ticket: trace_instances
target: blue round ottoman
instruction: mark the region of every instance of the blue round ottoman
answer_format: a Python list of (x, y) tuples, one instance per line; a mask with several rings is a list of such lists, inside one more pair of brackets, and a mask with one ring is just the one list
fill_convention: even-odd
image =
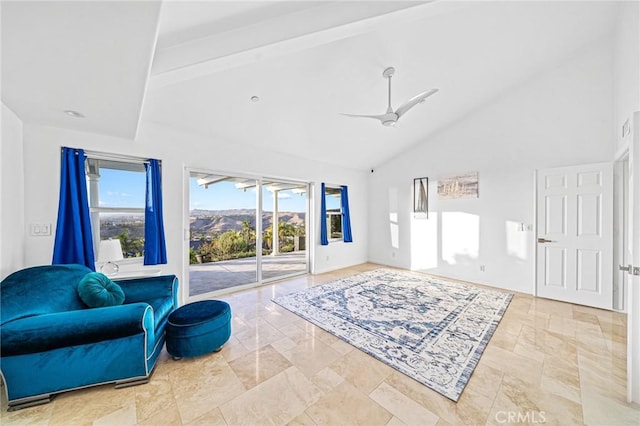
[(231, 310), (228, 303), (215, 300), (206, 300), (187, 304), (177, 309), (169, 315), (166, 331), (166, 346), (169, 353), (174, 359), (197, 356), (212, 352), (218, 352), (228, 340), (231, 333)]

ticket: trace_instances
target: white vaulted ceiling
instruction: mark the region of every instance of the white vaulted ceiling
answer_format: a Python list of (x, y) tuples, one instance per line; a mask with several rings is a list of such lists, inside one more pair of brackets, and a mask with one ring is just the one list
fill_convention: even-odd
[[(213, 141), (254, 146), (362, 170), (376, 166), (458, 120), (558, 62), (576, 54), (612, 32), (619, 5), (609, 1), (533, 2), (393, 2), (389, 1), (207, 2), (173, 1), (163, 3), (159, 18), (154, 13), (155, 2), (114, 3), (130, 10), (115, 17), (100, 9), (101, 2), (67, 3), (69, 9), (82, 9), (82, 16), (71, 14), (69, 19), (109, 21), (110, 25), (92, 25), (93, 29), (68, 27), (89, 33), (74, 40), (65, 33), (64, 43), (87, 51), (87, 55), (62, 56), (55, 75), (46, 81), (51, 96), (41, 98), (29, 84), (43, 76), (29, 72), (31, 59), (16, 44), (28, 42), (39, 68), (56, 61), (56, 55), (37, 56), (51, 47), (49, 27), (57, 27), (42, 16), (20, 18), (30, 24), (29, 31), (17, 23), (5, 28), (6, 7), (3, 2), (2, 55), (3, 100), (24, 119), (71, 127), (80, 125), (68, 117), (52, 119), (46, 114), (63, 109), (82, 109), (106, 114), (104, 120), (86, 125), (95, 132), (133, 137), (142, 99), (139, 90), (146, 87), (142, 119), (209, 136)], [(407, 113), (394, 128), (385, 128), (378, 121), (344, 117), (338, 113), (381, 114), (386, 110), (387, 87), (381, 73), (387, 66), (395, 66), (392, 103), (394, 108), (419, 92), (435, 87), (441, 91)], [(103, 87), (110, 73), (120, 76), (122, 71), (138, 83), (132, 88), (126, 79)], [(101, 47), (109, 40), (114, 40), (113, 51), (102, 49), (103, 57), (92, 52), (91, 46)], [(149, 76), (139, 70), (131, 74), (132, 52), (138, 53), (137, 67), (151, 70)], [(79, 105), (60, 105), (64, 95), (74, 91)], [(155, 22), (159, 22), (156, 50), (149, 46), (149, 38), (155, 40)], [(64, 71), (73, 72), (75, 65), (88, 73), (65, 75)], [(14, 87), (5, 91), (9, 76)], [(260, 102), (251, 102), (251, 96), (259, 96)], [(124, 36), (131, 43), (117, 43)], [(118, 113), (128, 116), (120, 121)]]

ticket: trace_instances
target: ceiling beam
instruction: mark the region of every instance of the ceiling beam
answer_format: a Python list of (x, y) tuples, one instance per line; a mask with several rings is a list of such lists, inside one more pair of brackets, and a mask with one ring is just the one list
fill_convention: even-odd
[[(396, 9), (362, 19), (335, 25), (322, 29), (309, 32), (307, 26), (304, 33), (299, 31), (279, 39), (274, 36), (251, 46), (245, 46), (234, 51), (225, 51), (211, 52), (212, 46), (221, 44), (218, 38), (212, 37), (194, 41), (193, 49), (202, 49), (215, 56), (197, 62), (178, 65), (179, 60), (175, 59), (172, 69), (170, 49), (180, 49), (184, 52), (185, 44), (160, 49), (156, 54), (154, 67), (155, 71), (150, 80), (149, 89), (157, 89), (236, 67), (255, 63), (264, 59), (290, 54), (358, 35), (389, 25), (417, 20), (442, 14), (469, 7), (468, 3), (440, 1), (433, 0), (425, 2), (401, 2), (396, 5)], [(263, 23), (245, 27), (234, 32), (234, 37), (247, 37), (273, 33), (274, 22), (268, 21)], [(335, 3), (331, 3), (324, 9), (331, 17), (330, 8), (340, 7)], [(318, 14), (318, 8), (305, 12)], [(302, 11), (295, 19), (303, 19)], [(223, 34), (216, 37), (229, 37)]]

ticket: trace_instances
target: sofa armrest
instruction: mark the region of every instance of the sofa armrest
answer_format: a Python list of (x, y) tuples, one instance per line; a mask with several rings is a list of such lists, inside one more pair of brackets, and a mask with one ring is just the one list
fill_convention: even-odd
[(140, 302), (146, 302), (152, 299), (161, 298), (172, 298), (174, 308), (177, 307), (178, 287), (178, 278), (174, 275), (165, 275), (161, 276), (148, 277), (115, 281), (122, 289), (125, 294), (125, 304)]
[(0, 352), (3, 357), (8, 356), (42, 352), (58, 348), (87, 344), (130, 336), (146, 332), (153, 340), (154, 315), (152, 307), (144, 302), (131, 304), (63, 312), (32, 316), (9, 322), (3, 325), (0, 330)]

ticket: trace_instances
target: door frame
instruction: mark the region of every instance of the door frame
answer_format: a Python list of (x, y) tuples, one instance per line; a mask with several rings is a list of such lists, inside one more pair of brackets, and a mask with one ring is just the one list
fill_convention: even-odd
[[(626, 170), (621, 179), (620, 185), (627, 195), (627, 205), (615, 203), (614, 209), (625, 209), (625, 212), (614, 211), (614, 215), (618, 217), (623, 214), (627, 214), (627, 229), (621, 229), (618, 238), (614, 243), (624, 250), (623, 244), (627, 243), (627, 248), (631, 249), (629, 258), (625, 261), (626, 267), (630, 264), (640, 267), (640, 232), (634, 228), (634, 223), (640, 223), (640, 112), (634, 112), (631, 121), (631, 131), (622, 140), (621, 147), (615, 155), (615, 163)], [(630, 274), (625, 271), (626, 277), (626, 286), (624, 296), (624, 307), (627, 314), (627, 402), (640, 403), (640, 276)], [(617, 264), (619, 259), (615, 259), (616, 263), (614, 267), (618, 269)]]
[[(628, 179), (629, 201), (629, 233), (631, 252), (631, 257), (628, 262), (634, 266), (640, 268), (640, 231), (636, 227), (640, 222), (640, 110), (632, 113), (631, 130), (627, 138), (623, 140), (622, 155), (617, 155), (618, 159), (627, 154), (629, 175)], [(640, 404), (640, 275), (629, 274), (627, 282), (627, 375), (627, 402), (632, 402)]]
[[(209, 169), (198, 167), (191, 167), (184, 165), (183, 170), (183, 234), (182, 257), (183, 261), (182, 274), (184, 285), (180, 285), (180, 304), (188, 303), (209, 298), (214, 296), (241, 291), (265, 285), (278, 280), (308, 274), (311, 270), (312, 261), (311, 250), (309, 250), (311, 237), (310, 233), (311, 191), (313, 186), (311, 182), (289, 178), (284, 178), (269, 176), (259, 176), (247, 173), (222, 171), (215, 169)], [(190, 215), (189, 208), (191, 194), (190, 189), (190, 183), (191, 173), (201, 173), (255, 180), (258, 187), (262, 188), (265, 181), (275, 181), (305, 185), (307, 189), (305, 221), (305, 257), (306, 267), (304, 271), (297, 272), (263, 280), (262, 275), (262, 255), (261, 250), (256, 250), (256, 282), (244, 284), (224, 289), (189, 297), (189, 273), (190, 223), (189, 219)], [(256, 191), (256, 233), (262, 230), (261, 221), (258, 220), (258, 215), (262, 213), (263, 205), (262, 191)], [(262, 236), (257, 234), (256, 245), (261, 247), (262, 241)]]

